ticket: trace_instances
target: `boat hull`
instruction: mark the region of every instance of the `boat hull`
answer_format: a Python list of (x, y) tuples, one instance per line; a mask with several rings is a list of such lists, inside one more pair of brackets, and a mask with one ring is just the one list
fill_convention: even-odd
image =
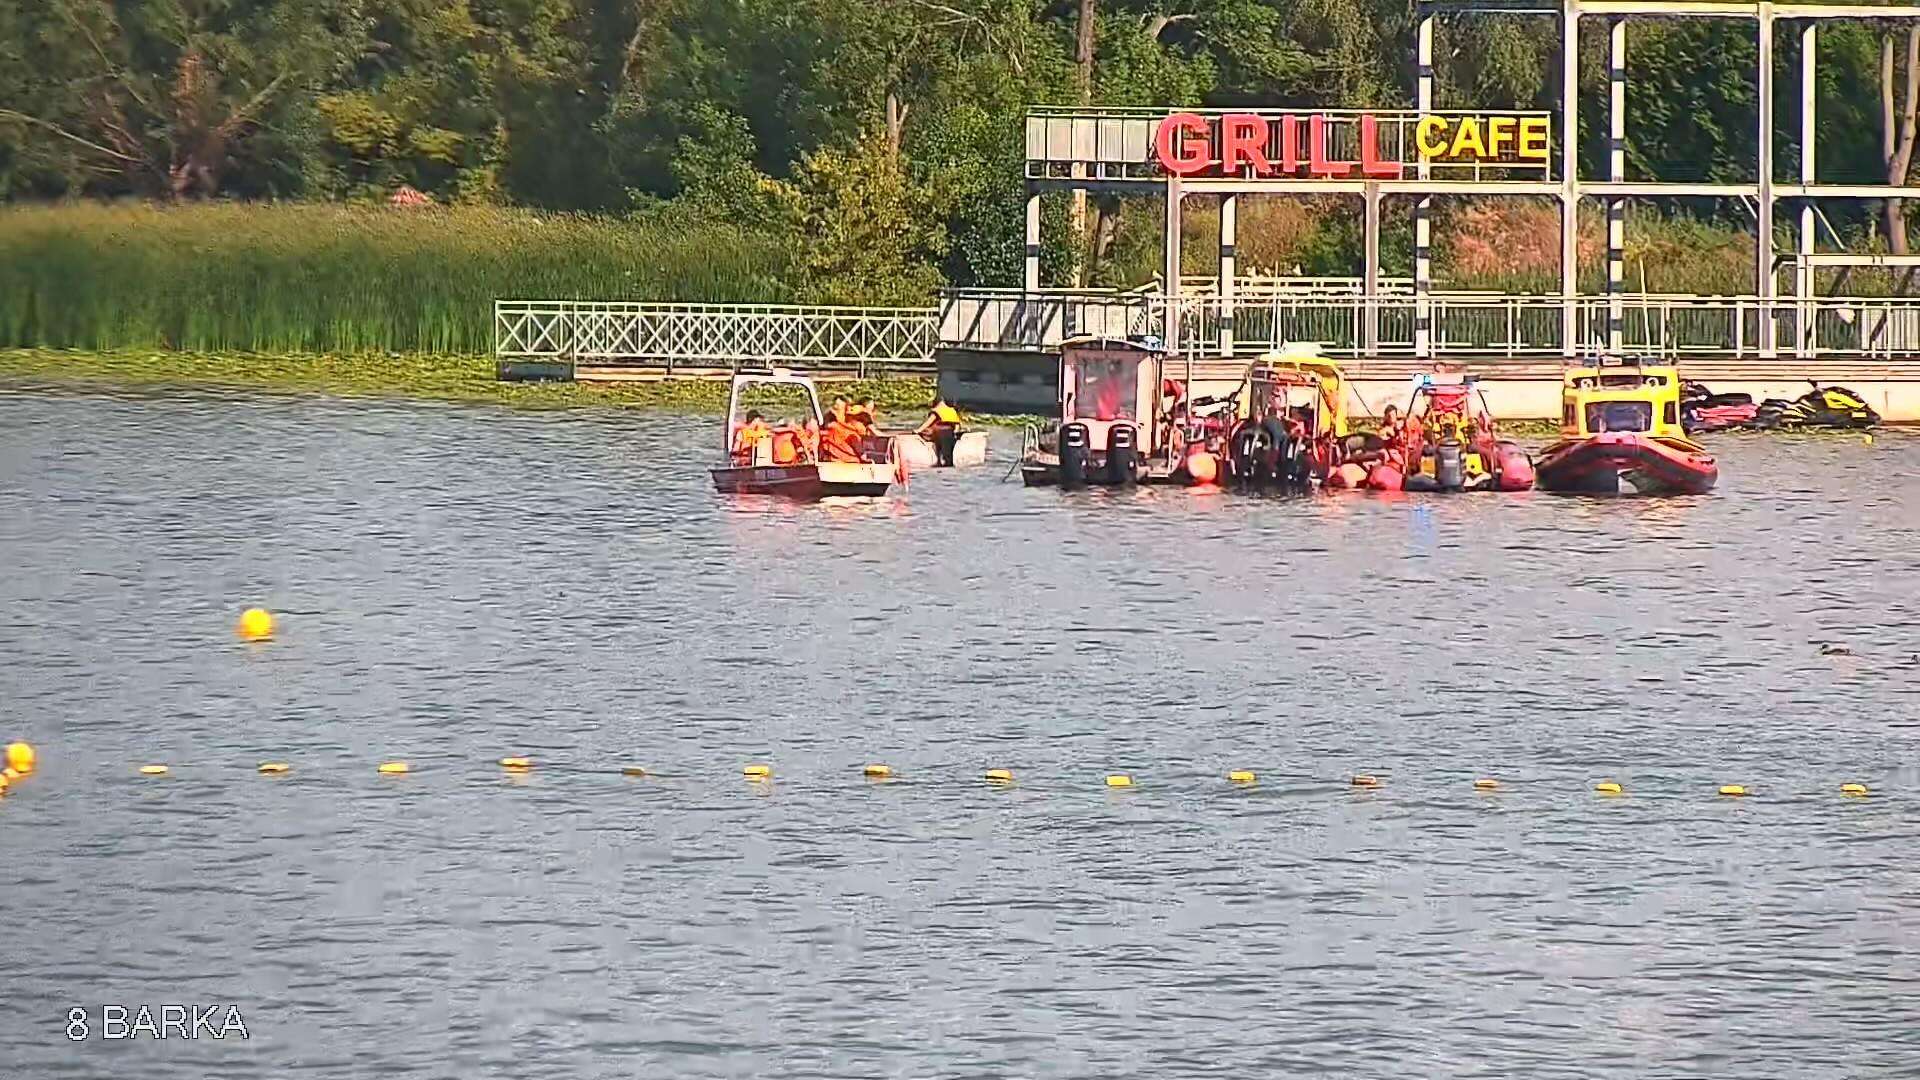
[(716, 491), (725, 494), (765, 494), (806, 501), (832, 497), (884, 496), (895, 478), (895, 466), (883, 463), (844, 462), (821, 462), (780, 466), (735, 466), (710, 469)]
[(1620, 494), (1625, 484), (1638, 494), (1705, 494), (1718, 482), (1717, 463), (1704, 449), (1686, 440), (1618, 431), (1555, 444), (1542, 453), (1535, 467), (1536, 486), (1549, 492), (1587, 494)]
[[(900, 460), (904, 460), (913, 470), (937, 467), (937, 452), (930, 441), (915, 433), (906, 433), (893, 437), (894, 454)], [(988, 435), (983, 431), (961, 433), (955, 445), (953, 465), (958, 468), (984, 465), (987, 459)]]

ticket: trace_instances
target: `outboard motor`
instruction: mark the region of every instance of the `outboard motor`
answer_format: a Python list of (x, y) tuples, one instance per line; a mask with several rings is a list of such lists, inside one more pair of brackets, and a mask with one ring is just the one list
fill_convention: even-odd
[(1448, 491), (1458, 491), (1464, 487), (1465, 479), (1463, 448), (1457, 443), (1447, 442), (1435, 447), (1435, 478), (1438, 489)]
[(1125, 485), (1134, 483), (1136, 479), (1135, 465), (1136, 457), (1136, 429), (1128, 424), (1118, 424), (1110, 428), (1108, 453), (1106, 462), (1109, 482), (1115, 485)]
[(1074, 423), (1062, 427), (1059, 438), (1060, 484), (1062, 488), (1079, 488), (1086, 484), (1089, 452), (1089, 432), (1084, 424)]

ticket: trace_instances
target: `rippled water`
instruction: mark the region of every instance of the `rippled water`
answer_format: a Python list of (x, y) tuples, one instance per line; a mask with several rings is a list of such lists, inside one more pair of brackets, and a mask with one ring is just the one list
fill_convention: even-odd
[[(988, 470), (920, 476), (891, 503), (801, 508), (715, 497), (704, 476), (711, 420), (193, 395), (107, 396), (16, 388), (0, 398), (0, 734), (37, 743), (43, 767), (0, 802), (0, 1074), (9, 1077), (747, 1077), (1893, 1075), (1920, 1069), (1920, 769), (1920, 439), (1721, 437), (1722, 490), (1701, 500), (1577, 500), (1540, 495), (1286, 498), (1028, 491)], [(251, 1038), (67, 1041), (67, 1010), (174, 1003), (237, 1005)], [(245, 647), (229, 628), (253, 602), (281, 614), (276, 640)], [(510, 752), (541, 762), (521, 781), (494, 765)], [(866, 762), (891, 763), (900, 782), (864, 782)], [(745, 762), (772, 764), (772, 784), (743, 782)], [(994, 766), (1017, 774), (1006, 790), (977, 780)], [(1871, 784), (1871, 799), (1841, 799), (1841, 781)]]

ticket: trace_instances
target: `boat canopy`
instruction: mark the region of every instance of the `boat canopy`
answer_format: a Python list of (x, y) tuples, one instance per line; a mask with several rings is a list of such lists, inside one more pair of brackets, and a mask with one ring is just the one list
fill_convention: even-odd
[(1563, 378), (1563, 435), (1577, 439), (1609, 432), (1635, 432), (1654, 436), (1685, 437), (1679, 419), (1681, 379), (1673, 366), (1644, 366), (1626, 362), (1605, 362), (1592, 366), (1566, 369)]

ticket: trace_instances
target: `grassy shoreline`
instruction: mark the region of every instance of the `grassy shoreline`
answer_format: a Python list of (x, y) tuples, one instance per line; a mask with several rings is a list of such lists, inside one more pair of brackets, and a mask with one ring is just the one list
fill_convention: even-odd
[[(83, 386), (208, 388), (375, 399), (443, 401), (534, 409), (645, 409), (717, 416), (726, 408), (727, 384), (721, 381), (690, 380), (650, 383), (515, 383), (497, 381), (493, 359), (484, 356), (407, 354), (383, 355), (209, 353), (148, 350), (104, 351), (0, 348), (0, 381), (26, 381)], [(893, 377), (822, 384), (822, 394), (872, 397), (896, 419), (922, 410), (933, 393), (933, 379), (921, 377)], [(1549, 438), (1559, 431), (1554, 421), (1512, 420), (1501, 423), (1504, 433), (1521, 438)], [(974, 415), (976, 424), (1015, 428), (1042, 420), (1034, 415)]]
[[(198, 387), (368, 398), (415, 399), (500, 405), (531, 409), (636, 408), (719, 415), (726, 407), (727, 382), (707, 380), (617, 384), (505, 383), (496, 380), (493, 358), (481, 356), (404, 354), (386, 355), (202, 353), (149, 350), (90, 351), (43, 349), (0, 349), (0, 379), (118, 387)], [(823, 393), (873, 396), (885, 409), (910, 410), (923, 408), (933, 391), (931, 378), (894, 377), (822, 385)]]

